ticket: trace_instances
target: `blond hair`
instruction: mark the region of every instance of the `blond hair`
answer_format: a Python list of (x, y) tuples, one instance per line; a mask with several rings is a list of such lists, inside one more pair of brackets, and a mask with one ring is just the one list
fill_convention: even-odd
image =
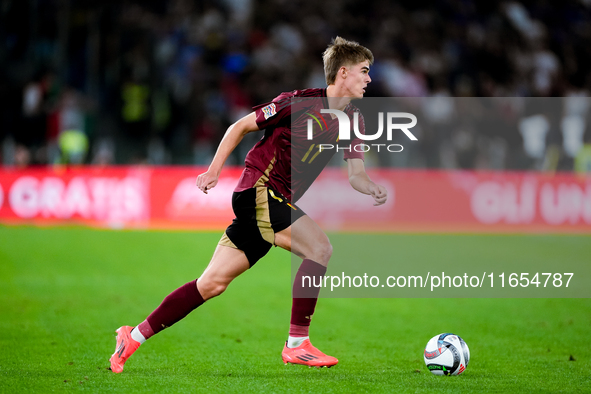
[(367, 48), (362, 46), (357, 42), (345, 40), (344, 38), (337, 36), (326, 49), (323, 54), (323, 60), (326, 83), (331, 86), (335, 81), (338, 70), (343, 66), (351, 66), (367, 60), (370, 65), (373, 64), (374, 58), (372, 52)]

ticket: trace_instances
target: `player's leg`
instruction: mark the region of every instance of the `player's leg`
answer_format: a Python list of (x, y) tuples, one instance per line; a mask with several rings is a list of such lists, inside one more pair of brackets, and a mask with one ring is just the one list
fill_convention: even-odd
[(295, 221), (292, 225), (281, 231), (275, 234), (275, 244), (280, 247), (293, 253), (297, 256), (303, 259), (310, 259), (326, 268), (332, 255), (332, 246), (327, 236), (321, 228), (308, 216), (304, 215)]
[(179, 321), (210, 298), (220, 295), (226, 289), (230, 282), (249, 268), (249, 263), (243, 251), (222, 245), (218, 245), (208, 266), (200, 277), (182, 286), (166, 297), (158, 308), (147, 317), (145, 321), (138, 325), (139, 333), (146, 339)]
[(320, 288), (313, 286), (320, 284), (324, 276), (330, 258), (332, 254), (332, 247), (327, 236), (311, 218), (305, 215), (294, 222), (291, 226), (276, 234), (275, 243), (279, 246), (304, 259), (295, 275), (293, 286), (293, 295), (291, 319), (288, 342), (288, 347), (297, 347), (308, 337), (310, 323), (316, 306)]
[(238, 249), (222, 245), (218, 245), (208, 266), (197, 281), (197, 287), (204, 300), (206, 301), (223, 293), (231, 282), (250, 267), (249, 262), (244, 252)]
[(122, 327), (118, 330), (116, 351), (111, 358), (111, 369), (116, 372), (121, 372), (124, 364), (127, 359), (144, 341), (165, 328), (169, 327), (180, 320), (207, 300), (220, 294), (225, 290), (231, 281), (252, 266), (271, 249), (273, 238), (273, 232), (270, 221), (264, 219), (269, 217), (269, 209), (266, 197), (267, 188), (254, 188), (233, 194), (232, 205), (236, 218), (226, 230), (208, 266), (201, 277), (182, 286), (166, 297), (160, 306), (149, 315), (147, 319), (134, 328), (128, 326)]
[(117, 339), (116, 350), (111, 359), (111, 369), (117, 373), (121, 372), (126, 361), (144, 341), (166, 328), (171, 326), (182, 319), (195, 309), (211, 298), (221, 294), (234, 279), (249, 268), (249, 263), (243, 251), (223, 245), (218, 245), (208, 266), (200, 278), (187, 283), (169, 294), (155, 310), (141, 323), (134, 328), (129, 326), (120, 327), (117, 331)]
[(326, 355), (314, 347), (309, 340), (309, 326), (317, 303), (320, 287), (315, 287), (314, 283), (318, 286), (321, 282), (326, 272), (326, 268), (332, 254), (332, 247), (327, 236), (313, 220), (307, 216), (302, 216), (289, 227), (275, 235), (275, 244), (304, 259), (295, 276), (293, 291), (292, 310), (288, 340), (282, 353), (283, 362), (287, 363), (302, 364), (312, 366), (325, 366), (329, 367), (338, 363), (338, 359)]

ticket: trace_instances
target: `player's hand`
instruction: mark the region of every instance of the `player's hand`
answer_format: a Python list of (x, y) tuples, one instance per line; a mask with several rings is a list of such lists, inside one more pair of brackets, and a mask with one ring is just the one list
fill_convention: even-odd
[(381, 185), (378, 185), (372, 182), (369, 186), (369, 190), (370, 194), (374, 199), (375, 203), (374, 202), (374, 206), (378, 206), (384, 204), (387, 200), (387, 191), (385, 187)]
[(219, 175), (207, 171), (206, 173), (200, 174), (197, 178), (196, 184), (198, 188), (206, 194), (209, 193), (207, 192), (218, 184)]

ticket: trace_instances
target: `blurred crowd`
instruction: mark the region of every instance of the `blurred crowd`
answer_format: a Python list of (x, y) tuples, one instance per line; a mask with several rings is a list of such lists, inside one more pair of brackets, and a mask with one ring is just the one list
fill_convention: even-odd
[[(299, 1), (289, 0), (146, 0), (142, 1), (2, 0), (0, 10), (0, 153), (3, 165), (23, 166), (45, 164), (208, 164), (227, 127), (258, 104), (270, 101), (282, 91), (325, 86), (321, 54), (336, 34), (371, 48), (376, 60), (370, 73), (372, 79), (366, 97), (431, 97), (414, 108), (424, 112), (428, 120), (418, 141), (404, 156), (380, 164), (403, 167), (591, 171), (591, 125), (589, 96), (591, 86), (591, 0), (543, 1), (410, 0), (361, 2), (350, 0)], [(526, 101), (492, 104), (514, 123), (498, 123), (496, 115), (477, 122), (454, 121), (454, 115), (464, 110), (455, 97), (554, 97), (536, 113)], [(230, 159), (230, 164), (240, 163), (259, 135), (252, 132)]]

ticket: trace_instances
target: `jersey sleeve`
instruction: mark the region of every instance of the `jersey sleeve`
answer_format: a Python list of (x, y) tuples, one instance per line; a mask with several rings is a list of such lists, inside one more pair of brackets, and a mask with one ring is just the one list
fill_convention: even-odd
[[(349, 116), (351, 120), (351, 132), (354, 137), (349, 145), (350, 149), (344, 150), (344, 160), (353, 159), (360, 158), (358, 159), (364, 160), (364, 156), (363, 147), (364, 141), (357, 137), (353, 131), (354, 124), (353, 121), (353, 112), (349, 112)], [(365, 124), (363, 115), (359, 112), (359, 133), (365, 135)], [(357, 150), (354, 148), (357, 147)]]
[(256, 115), (256, 122), (260, 130), (279, 125), (283, 120), (289, 122), (290, 120), (292, 108), (291, 107), (291, 101), (294, 96), (294, 92), (285, 92), (278, 95), (272, 102), (252, 107)]

